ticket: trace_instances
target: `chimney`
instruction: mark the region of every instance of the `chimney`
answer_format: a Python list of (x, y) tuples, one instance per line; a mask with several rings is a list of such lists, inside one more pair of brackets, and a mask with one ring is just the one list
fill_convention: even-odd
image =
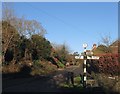
[(92, 50), (94, 50), (98, 47), (97, 46), (96, 44), (93, 44)]

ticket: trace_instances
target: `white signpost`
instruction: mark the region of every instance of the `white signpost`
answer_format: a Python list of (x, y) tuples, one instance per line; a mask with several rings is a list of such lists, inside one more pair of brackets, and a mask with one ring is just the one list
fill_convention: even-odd
[(84, 52), (84, 57), (83, 70), (83, 87), (86, 88), (86, 82), (87, 78), (86, 69), (86, 65), (87, 61), (86, 63), (87, 59), (86, 50), (87, 44), (85, 44), (87, 43), (83, 44)]
[(99, 56), (93, 56), (93, 52), (89, 51), (91, 52), (86, 52), (86, 47), (89, 46), (85, 43), (86, 44), (83, 44), (84, 51), (84, 55), (75, 56), (75, 59), (84, 59), (83, 68), (83, 87), (87, 88), (86, 87), (87, 75), (86, 63), (88, 62), (86, 62), (88, 58), (89, 59), (94, 59), (95, 60), (99, 59)]
[(88, 52), (87, 54), (86, 50), (87, 44), (85, 44), (87, 43), (83, 44), (84, 52), (84, 56), (75, 56), (75, 59), (84, 59), (83, 68), (83, 87), (86, 88), (87, 76), (87, 72), (86, 65), (87, 61), (86, 63), (87, 59), (99, 59), (99, 56), (86, 56), (89, 55), (93, 55), (93, 52)]

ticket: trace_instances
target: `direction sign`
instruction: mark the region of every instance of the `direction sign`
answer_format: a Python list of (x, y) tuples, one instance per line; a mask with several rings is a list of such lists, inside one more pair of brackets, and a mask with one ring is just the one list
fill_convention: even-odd
[[(92, 57), (88, 56), (87, 55), (87, 59), (99, 59), (99, 56), (90, 56)], [(84, 59), (84, 56), (75, 56), (75, 59)]]

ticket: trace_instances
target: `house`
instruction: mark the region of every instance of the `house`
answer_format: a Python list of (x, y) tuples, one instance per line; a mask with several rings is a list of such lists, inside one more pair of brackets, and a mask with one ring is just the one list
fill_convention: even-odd
[(120, 52), (120, 47), (119, 49), (120, 44), (120, 40), (117, 40), (111, 44), (110, 47), (112, 51), (112, 53), (116, 53)]

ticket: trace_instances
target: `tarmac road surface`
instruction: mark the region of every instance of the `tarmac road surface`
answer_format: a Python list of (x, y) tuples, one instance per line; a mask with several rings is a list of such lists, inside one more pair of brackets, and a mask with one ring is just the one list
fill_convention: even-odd
[[(74, 72), (75, 75), (74, 76), (80, 75), (80, 73), (84, 72), (81, 70), (83, 70), (81, 66), (71, 66), (69, 67), (68, 67), (62, 70), (59, 70), (56, 72), (46, 76), (39, 76), (35, 77), (31, 76), (32, 77), (27, 77), (12, 79), (3, 79), (3, 83), (2, 90), (3, 94), (5, 92), (63, 92), (67, 91), (69, 92), (73, 90), (70, 89), (65, 90), (60, 88), (59, 88), (57, 84), (61, 82), (59, 81), (64, 81), (66, 79), (67, 73), (68, 72)], [(86, 93), (86, 90), (85, 91)]]

